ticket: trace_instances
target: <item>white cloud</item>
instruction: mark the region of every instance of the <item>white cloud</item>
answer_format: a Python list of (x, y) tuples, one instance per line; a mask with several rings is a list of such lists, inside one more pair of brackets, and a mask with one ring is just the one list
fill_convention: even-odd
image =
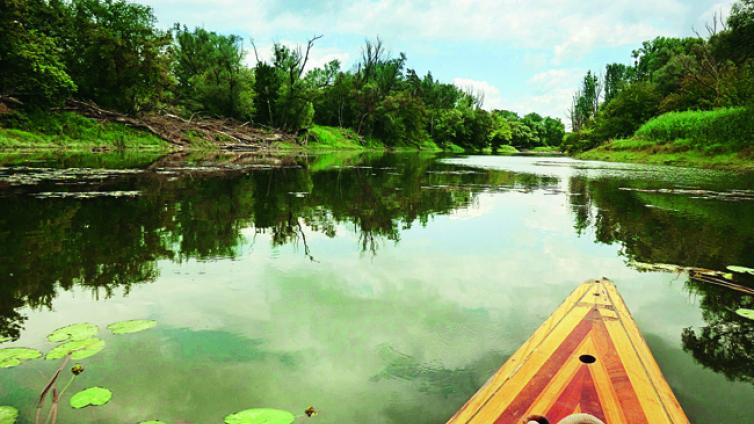
[(453, 78), (453, 84), (459, 88), (477, 94), (483, 94), (483, 108), (487, 110), (499, 109), (503, 107), (503, 103), (502, 96), (498, 88), (486, 81), (477, 80), (465, 78)]
[[(309, 3), (305, 6), (283, 7), (280, 2), (272, 0), (144, 0), (158, 10), (174, 12), (174, 18), (190, 24), (203, 24), (213, 27), (241, 30), (262, 37), (271, 37), (281, 33), (309, 31), (313, 33), (372, 35), (399, 35), (420, 39), (514, 42), (519, 46), (551, 49), (556, 58), (587, 53), (597, 44), (610, 46), (634, 44), (657, 34), (690, 30), (682, 18), (689, 8), (688, 2), (677, 0), (614, 0), (608, 3), (597, 0), (540, 0), (534, 1), (512, 0), (451, 0), (428, 2), (407, 2), (403, 0), (334, 1)], [(730, 0), (720, 0), (720, 5), (725, 6)]]
[(527, 85), (531, 94), (523, 98), (512, 100), (506, 107), (520, 114), (524, 114), (533, 111), (542, 115), (560, 118), (568, 125), (567, 109), (573, 94), (587, 70), (578, 68), (553, 68), (538, 73), (527, 79)]

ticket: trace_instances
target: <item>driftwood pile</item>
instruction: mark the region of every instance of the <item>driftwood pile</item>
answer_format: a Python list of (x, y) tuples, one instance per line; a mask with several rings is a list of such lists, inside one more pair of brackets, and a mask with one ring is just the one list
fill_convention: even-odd
[(247, 123), (240, 123), (231, 119), (207, 118), (186, 119), (170, 113), (164, 113), (145, 114), (138, 116), (131, 116), (103, 109), (95, 104), (71, 99), (67, 101), (63, 110), (74, 111), (88, 117), (102, 121), (116, 122), (147, 131), (180, 148), (186, 147), (200, 139), (208, 143), (212, 143), (223, 149), (255, 149), (268, 147), (273, 143), (283, 141), (296, 142), (296, 135), (253, 127)]

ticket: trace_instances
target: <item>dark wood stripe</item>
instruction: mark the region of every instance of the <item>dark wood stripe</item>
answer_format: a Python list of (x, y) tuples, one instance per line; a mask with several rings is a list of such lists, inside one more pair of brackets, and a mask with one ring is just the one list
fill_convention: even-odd
[(606, 422), (606, 420), (592, 376), (588, 365), (582, 365), (575, 376), (550, 409), (545, 416), (550, 422), (555, 423), (568, 416), (574, 413), (578, 408), (583, 412), (588, 413)]
[(591, 330), (594, 322), (599, 319), (599, 312), (595, 307), (581, 320), (534, 376), (496, 420), (495, 424), (506, 424), (518, 422), (526, 412), (531, 405), (565, 363), (573, 354), (575, 350)]

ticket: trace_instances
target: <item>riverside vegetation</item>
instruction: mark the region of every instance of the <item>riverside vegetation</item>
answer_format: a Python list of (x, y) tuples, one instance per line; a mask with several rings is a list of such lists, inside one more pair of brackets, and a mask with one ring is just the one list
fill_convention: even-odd
[[(0, 49), (0, 148), (142, 148), (167, 150), (173, 147), (212, 147), (216, 145), (275, 145), (283, 148), (304, 144), (330, 148), (416, 148), (424, 150), (514, 151), (518, 148), (560, 146), (565, 130), (562, 121), (532, 113), (522, 117), (511, 111), (482, 109), (484, 95), (436, 80), (431, 73), (421, 76), (407, 66), (406, 54), (391, 55), (380, 39), (365, 42), (360, 60), (347, 71), (337, 59), (317, 68), (309, 67), (310, 54), (320, 35), (314, 36), (301, 47), (275, 43), (270, 60), (261, 59), (253, 42), (256, 65), (252, 68), (245, 65), (244, 39), (236, 35), (224, 35), (199, 27), (193, 29), (177, 24), (167, 31), (158, 28), (151, 7), (121, 0), (2, 0)], [(266, 129), (264, 133), (249, 133), (251, 128)]]
[(727, 19), (716, 16), (706, 27), (707, 35), (683, 38), (660, 37), (645, 42), (633, 53), (633, 65), (615, 63), (607, 65), (603, 77), (589, 71), (574, 96), (570, 111), (570, 118), (573, 131), (566, 136), (563, 147), (567, 151), (585, 159), (649, 162), (754, 170), (754, 0), (740, 0), (735, 2)]

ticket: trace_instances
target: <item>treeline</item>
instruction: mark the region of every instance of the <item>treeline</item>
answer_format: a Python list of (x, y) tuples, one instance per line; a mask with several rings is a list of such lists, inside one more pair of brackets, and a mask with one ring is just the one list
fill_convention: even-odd
[(320, 36), (314, 37), (303, 46), (274, 45), (271, 60), (261, 60), (254, 46), (257, 62), (253, 68), (245, 65), (244, 41), (241, 36), (220, 34), (201, 28), (189, 28), (177, 24), (168, 32), (158, 28), (150, 7), (121, 0), (1, 0), (0, 39), (0, 95), (17, 99), (27, 107), (52, 109), (72, 97), (95, 102), (100, 106), (131, 114), (147, 113), (164, 110), (187, 117), (197, 114), (230, 118), (304, 135), (315, 123), (354, 129), (360, 136), (378, 139), (388, 145), (409, 145), (431, 140), (442, 146), (456, 145), (473, 149), (496, 148), (507, 145), (523, 148), (561, 145), (565, 128), (560, 120), (531, 114), (521, 117), (510, 111), (486, 111), (482, 108), (483, 98), (480, 94), (438, 81), (429, 72), (422, 77), (408, 67), (405, 54), (391, 55), (379, 39), (365, 42), (359, 62), (347, 70), (336, 60), (316, 69), (308, 69), (310, 54)]
[[(751, 107), (754, 102), (754, 0), (739, 0), (733, 6), (727, 20), (715, 15), (714, 21), (706, 25), (706, 35), (683, 38), (659, 37), (643, 43), (641, 47), (633, 52), (633, 65), (616, 63), (607, 64), (603, 76), (593, 72), (587, 72), (579, 89), (575, 94), (570, 109), (570, 119), (573, 132), (567, 135), (563, 146), (570, 151), (581, 151), (593, 148), (609, 140), (630, 137), (648, 120), (664, 113), (679, 111), (704, 111), (721, 108)], [(692, 126), (710, 116), (707, 120), (714, 119), (713, 115), (698, 116), (685, 114), (667, 120), (675, 126)], [(725, 120), (725, 125), (747, 124), (739, 128), (740, 137), (747, 137), (744, 130), (751, 127), (752, 114), (741, 108), (740, 120)]]

